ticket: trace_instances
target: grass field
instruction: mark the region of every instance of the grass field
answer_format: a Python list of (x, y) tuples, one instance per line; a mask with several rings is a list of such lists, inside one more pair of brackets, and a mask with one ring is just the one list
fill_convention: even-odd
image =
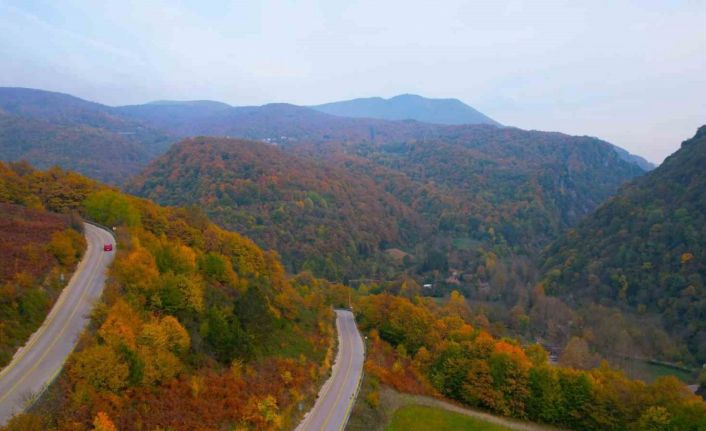
[[(485, 431), (560, 431), (556, 428), (543, 425), (496, 416), (479, 410), (470, 409), (428, 396), (401, 393), (379, 383), (369, 375), (364, 374), (362, 387), (345, 430), (350, 431), (397, 431), (404, 430), (415, 431), (419, 430), (442, 431), (452, 430)], [(370, 403), (371, 395), (376, 395), (377, 402)]]
[(512, 431), (508, 428), (487, 422), (457, 413), (441, 409), (431, 407), (415, 405), (410, 405), (398, 409), (394, 414), (391, 422), (386, 431), (424, 431), (428, 430), (443, 431)]
[(651, 382), (660, 377), (672, 375), (678, 378), (687, 384), (692, 384), (696, 382), (697, 376), (695, 372), (691, 372), (681, 369), (668, 366), (635, 359), (628, 359), (619, 363), (621, 369), (626, 370), (626, 374), (632, 378), (639, 379)]

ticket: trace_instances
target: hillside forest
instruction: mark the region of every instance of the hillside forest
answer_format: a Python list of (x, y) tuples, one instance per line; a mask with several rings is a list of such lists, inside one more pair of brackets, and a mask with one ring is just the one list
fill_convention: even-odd
[[(706, 391), (706, 305), (705, 298), (706, 125), (658, 168), (600, 139), (486, 124), (456, 125), (333, 116), (310, 108), (281, 104), (237, 108), (215, 102), (161, 102), (115, 108), (41, 90), (0, 88), (0, 159), (13, 161), (0, 163), (0, 368), (43, 321), (85, 251), (81, 219), (116, 227), (118, 247), (101, 303), (95, 308), (89, 328), (60, 375), (28, 413), (16, 417), (3, 430), (291, 429), (312, 402), (330, 367), (335, 348), (332, 306), (353, 306), (360, 327), (368, 337), (366, 370), (375, 384), (446, 399), (502, 415), (573, 429), (602, 430), (705, 430), (705, 405), (683, 385), (698, 383)], [(374, 410), (375, 395), (364, 401)]]
[[(288, 428), (299, 415), (299, 403), (309, 404), (332, 360), (333, 314), (329, 305), (338, 289), (344, 289), (310, 277), (289, 278), (274, 253), (262, 251), (250, 240), (216, 226), (197, 210), (163, 208), (58, 168), (42, 173), (22, 164), (1, 164), (0, 194), (4, 205), (19, 205), (22, 212), (27, 202), (66, 214), (74, 212), (97, 222), (117, 226), (118, 250), (101, 303), (92, 316), (91, 328), (80, 341), (78, 349), (71, 355), (62, 374), (31, 413), (14, 417), (5, 430), (87, 430), (91, 429), (152, 430), (164, 427), (179, 429), (218, 429), (235, 426), (266, 430)], [(99, 428), (107, 423), (116, 428)]]
[[(215, 429), (233, 427), (268, 430), (292, 428), (299, 414), (298, 404), (312, 399), (333, 358), (331, 305), (340, 306), (352, 299), (360, 327), (369, 337), (366, 371), (377, 381), (407, 392), (443, 397), (503, 415), (584, 430), (664, 429), (699, 430), (706, 426), (706, 404), (674, 377), (664, 377), (650, 384), (628, 378), (605, 363), (592, 370), (550, 365), (545, 348), (491, 335), (489, 322), (478, 318), (460, 293), (453, 290), (445, 301), (419, 297), (409, 283), (395, 295), (354, 290), (317, 279), (310, 274), (287, 276), (275, 253), (262, 251), (252, 241), (216, 226), (195, 208), (165, 208), (56, 168), (43, 174), (24, 164), (2, 164), (2, 194), (5, 204), (20, 205), (28, 201), (78, 214), (104, 224), (117, 226), (118, 255), (111, 268), (103, 302), (92, 315), (92, 323), (58, 379), (31, 412), (14, 417), (3, 430), (98, 430)], [(51, 186), (32, 188), (39, 178), (51, 178)], [(375, 406), (375, 392), (365, 401)]]
[[(269, 143), (223, 138), (192, 138), (175, 145), (126, 186), (129, 191), (168, 205), (197, 205), (223, 227), (245, 233), (263, 247), (279, 251), (288, 272), (309, 271), (318, 276), (375, 291), (398, 292), (402, 283), (421, 295), (442, 297), (457, 289), (473, 302), (475, 313), (495, 322), (494, 335), (509, 335), (533, 342), (539, 340), (550, 349), (559, 351), (587, 325), (598, 335), (588, 341), (592, 350), (617, 363), (627, 349), (631, 355), (676, 360), (689, 359), (658, 321), (638, 322), (609, 308), (574, 310), (561, 300), (534, 288), (540, 280), (538, 255), (547, 244), (617, 190), (621, 183), (639, 174), (640, 169), (621, 160), (612, 149), (596, 140), (483, 127), (473, 129), (459, 128), (467, 134), (453, 142), (421, 142), (392, 145), (364, 143), (314, 145), (298, 142), (275, 146)], [(615, 332), (628, 328), (649, 328), (645, 331), (630, 330), (628, 347), (614, 345)]]
[[(12, 202), (7, 191), (8, 184), (13, 182), (14, 173), (7, 165), (1, 164), (0, 170), (0, 236), (0, 369), (8, 364), (15, 352), (41, 324), (71, 276), (86, 247), (80, 219), (74, 214), (68, 213), (62, 215), (50, 211), (55, 209), (50, 202), (45, 206), (41, 201), (31, 198), (26, 189), (21, 191), (22, 202)], [(39, 188), (51, 181), (52, 173), (33, 174), (31, 182), (33, 188)], [(29, 169), (27, 165), (16, 165), (17, 170)]]
[[(513, 339), (493, 337), (481, 326), (471, 324), (472, 313), (462, 295), (454, 291), (443, 304), (421, 296), (413, 299), (385, 294), (369, 295), (358, 297), (358, 314), (361, 327), (369, 332), (370, 343), (365, 369), (376, 384), (385, 384), (403, 392), (446, 397), (468, 406), (484, 409), (498, 414), (578, 430), (700, 430), (706, 427), (706, 404), (701, 397), (692, 394), (682, 382), (672, 376), (663, 377), (650, 384), (630, 379), (604, 362), (589, 371), (549, 364), (547, 352), (538, 344), (522, 345)], [(379, 402), (379, 393), (374, 390), (367, 395), (365, 402), (374, 409)]]
[(706, 178), (703, 173), (706, 162), (706, 127), (701, 127), (693, 138), (684, 142), (681, 148), (650, 174), (639, 178), (623, 187), (619, 193), (545, 251), (542, 287), (547, 293), (562, 298), (577, 308), (593, 303), (613, 307), (640, 316), (659, 316), (674, 337), (684, 340), (689, 349), (682, 358), (693, 357), (698, 364), (706, 361), (706, 294), (704, 283), (706, 276), (706, 216)]

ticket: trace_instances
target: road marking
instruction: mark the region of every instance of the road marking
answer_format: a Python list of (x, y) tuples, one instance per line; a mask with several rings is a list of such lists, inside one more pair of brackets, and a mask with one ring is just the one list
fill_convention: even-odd
[(333, 413), (336, 409), (336, 405), (337, 406), (344, 387), (347, 382), (353, 362), (352, 357), (353, 349), (352, 340), (349, 342), (351, 354), (349, 358), (349, 363), (343, 380), (343, 384), (340, 386), (333, 404), (320, 429), (320, 430), (324, 430), (330, 420)]
[[(318, 397), (311, 409), (305, 416), (305, 418), (301, 425), (301, 431), (307, 431), (307, 424), (310, 422), (316, 407), (316, 401), (325, 399), (333, 384), (333, 371), (331, 376), (324, 384), (325, 389), (323, 395)], [(342, 334), (339, 328), (339, 321), (338, 314), (334, 313), (336, 316), (336, 321), (337, 335), (340, 340), (342, 340)], [(341, 347), (342, 343), (339, 342), (338, 350), (337, 354), (337, 358), (334, 358), (334, 363), (332, 366), (332, 371), (335, 364), (341, 351)]]
[[(338, 431), (342, 431), (347, 423), (350, 414), (353, 407), (353, 405), (357, 398), (358, 391), (358, 387), (361, 383), (360, 381), (362, 378), (362, 368), (361, 371), (361, 375), (356, 385), (356, 390), (350, 399), (344, 415), (345, 420), (340, 424)], [(356, 326), (356, 335), (360, 340), (362, 344), (362, 338), (361, 340)]]
[[(73, 309), (71, 314), (66, 320), (59, 333), (54, 338), (49, 347), (45, 350), (43, 354), (28, 371), (24, 373), (18, 381), (0, 398), (0, 404), (39, 366), (63, 335), (85, 297), (97, 275), (98, 271), (94, 271), (91, 276), (85, 288), (81, 293), (76, 305)], [(99, 266), (103, 258), (103, 254), (100, 254), (95, 266)]]

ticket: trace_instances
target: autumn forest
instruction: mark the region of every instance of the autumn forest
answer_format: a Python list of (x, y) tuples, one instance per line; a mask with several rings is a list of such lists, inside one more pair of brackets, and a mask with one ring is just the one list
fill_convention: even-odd
[(88, 251), (82, 221), (98, 224), (114, 235), (116, 249), (101, 297), (90, 312), (90, 321), (56, 378), (0, 430), (293, 430), (316, 403), (319, 390), (329, 378), (340, 344), (334, 309), (352, 309), (365, 343), (362, 391), (351, 412), (382, 421), (386, 390), (454, 403), (460, 408), (571, 430), (706, 430), (706, 299), (706, 193), (706, 125), (659, 167), (597, 138), (505, 127), (489, 119), (478, 123), (443, 123), (324, 113), (321, 109), (282, 104), (240, 108), (214, 102), (169, 102), (113, 107), (41, 90), (1, 88), (0, 97), (0, 191), (0, 367), (6, 367), (45, 320)]

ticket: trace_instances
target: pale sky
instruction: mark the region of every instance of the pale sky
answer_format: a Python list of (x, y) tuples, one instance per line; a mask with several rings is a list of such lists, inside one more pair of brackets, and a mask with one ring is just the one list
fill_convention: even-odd
[(649, 0), (623, 1), (417, 1), (413, 0), (191, 1), (20, 1), (0, 0), (0, 86), (23, 86), (63, 92), (110, 105), (141, 103), (157, 99), (213, 99), (240, 106), (282, 101), (305, 105), (352, 98), (414, 93), (429, 97), (456, 97), (502, 123), (528, 129), (549, 130), (599, 137), (659, 163), (706, 122), (706, 1)]

